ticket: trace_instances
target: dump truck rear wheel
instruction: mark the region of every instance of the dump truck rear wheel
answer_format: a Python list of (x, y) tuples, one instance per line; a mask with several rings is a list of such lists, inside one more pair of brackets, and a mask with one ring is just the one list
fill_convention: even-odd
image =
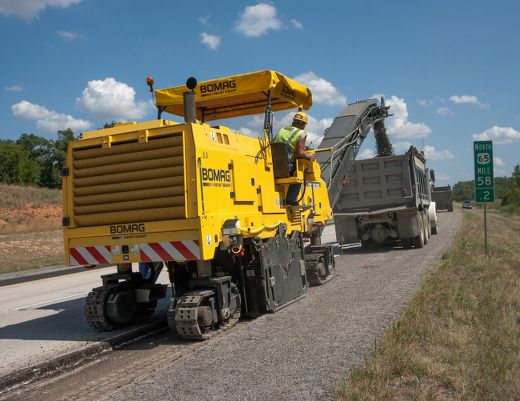
[(423, 231), (423, 242), (425, 246), (428, 242), (429, 237), (428, 234), (429, 229), (428, 224), (429, 220), (427, 214), (426, 214), (423, 212), (421, 216)]
[(420, 234), (412, 239), (412, 243), (415, 248), (423, 248), (425, 243), (424, 242), (424, 231), (422, 228), (420, 231)]
[(402, 242), (402, 245), (404, 249), (410, 249), (412, 246), (412, 240), (410, 239), (404, 239), (400, 242)]
[(360, 242), (363, 249), (373, 249), (377, 247), (376, 243), (372, 240), (371, 239), (365, 240), (362, 239)]

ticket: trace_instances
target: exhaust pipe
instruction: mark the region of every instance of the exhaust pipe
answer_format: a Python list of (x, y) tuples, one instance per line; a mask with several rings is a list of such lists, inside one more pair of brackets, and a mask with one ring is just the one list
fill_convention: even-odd
[(197, 84), (197, 80), (193, 77), (191, 77), (186, 81), (186, 85), (189, 90), (183, 93), (184, 114), (184, 118), (185, 122), (194, 123), (196, 122), (196, 109), (195, 94), (194, 90)]

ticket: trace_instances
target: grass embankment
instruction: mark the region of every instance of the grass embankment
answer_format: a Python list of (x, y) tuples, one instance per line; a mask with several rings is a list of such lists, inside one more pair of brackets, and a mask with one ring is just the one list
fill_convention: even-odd
[(35, 208), (48, 205), (61, 206), (62, 199), (60, 190), (43, 188), (18, 186), (14, 185), (8, 185), (0, 184), (0, 208), (21, 209), (29, 205), (30, 206)]
[(471, 400), (477, 401), (494, 400), (499, 401), (520, 400), (520, 216), (507, 216), (494, 212), (488, 212), (489, 258), (483, 257), (483, 221), (482, 210), (474, 209), (469, 211), (464, 210), (464, 222), (449, 251), (444, 254), (439, 268), (423, 285), (421, 290), (402, 313), (400, 320), (385, 333), (384, 340), (376, 346), (373, 354), (362, 367), (356, 369), (348, 380), (340, 384), (338, 390), (338, 399), (344, 401), (379, 400)]
[(61, 228), (61, 191), (40, 188), (0, 185), (0, 273), (17, 270), (46, 266), (63, 263), (63, 244)]

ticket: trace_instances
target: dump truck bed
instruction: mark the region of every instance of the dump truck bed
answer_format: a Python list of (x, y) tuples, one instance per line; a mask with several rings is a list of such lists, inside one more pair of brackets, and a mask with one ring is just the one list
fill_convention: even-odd
[(370, 159), (354, 161), (339, 200), (334, 209), (336, 213), (358, 213), (407, 208), (414, 208), (418, 206), (418, 202), (429, 203), (429, 199), (426, 178), (424, 160), (411, 151), (403, 155), (384, 157), (378, 157)]
[(340, 198), (334, 211), (346, 213), (369, 212), (375, 210), (393, 208), (399, 208), (414, 203), (409, 164), (409, 157), (406, 155), (353, 161), (348, 177), (348, 181), (344, 187)]

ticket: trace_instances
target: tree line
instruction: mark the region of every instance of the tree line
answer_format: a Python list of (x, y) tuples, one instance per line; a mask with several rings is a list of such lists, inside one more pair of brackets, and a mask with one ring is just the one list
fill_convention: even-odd
[(68, 129), (57, 132), (57, 139), (49, 139), (33, 134), (24, 133), (16, 140), (0, 140), (0, 183), (15, 185), (27, 185), (51, 188), (61, 188), (61, 172), (64, 165), (67, 151), (67, 145), (69, 141), (76, 139), (72, 130)]
[[(495, 177), (494, 183), (495, 189), (495, 197), (501, 200), (501, 205), (504, 206), (509, 205), (516, 206), (520, 206), (520, 165), (516, 165), (512, 173), (512, 177)], [(453, 187), (453, 198), (455, 201), (474, 200), (474, 180), (462, 181), (456, 183)]]
[[(77, 139), (71, 129), (57, 131), (57, 139), (49, 139), (33, 134), (24, 133), (16, 140), (0, 140), (0, 183), (16, 185), (28, 185), (52, 188), (61, 188), (61, 172), (65, 162), (68, 142)], [(509, 205), (520, 206), (520, 165), (516, 165), (511, 177), (495, 177), (495, 190), (496, 198), (501, 199), (502, 205)], [(453, 187), (453, 197), (454, 201), (474, 200), (474, 191), (473, 180), (457, 182)], [(103, 128), (110, 128), (115, 122), (105, 124)]]

